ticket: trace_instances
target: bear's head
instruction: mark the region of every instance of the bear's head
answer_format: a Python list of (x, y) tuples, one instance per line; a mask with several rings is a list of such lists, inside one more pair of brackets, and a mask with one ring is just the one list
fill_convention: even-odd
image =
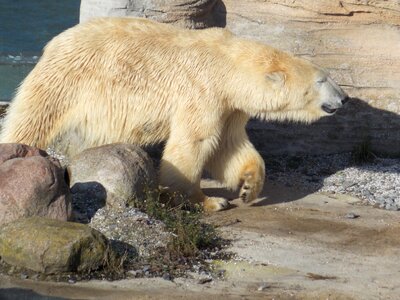
[(246, 61), (247, 68), (254, 73), (248, 74), (240, 80), (246, 80), (246, 95), (242, 95), (246, 100), (239, 100), (243, 110), (253, 117), (259, 118), (265, 120), (290, 120), (310, 123), (324, 116), (333, 115), (349, 98), (347, 94), (329, 77), (328, 73), (311, 62), (268, 47), (263, 46), (263, 51), (256, 53), (256, 59), (251, 62)]

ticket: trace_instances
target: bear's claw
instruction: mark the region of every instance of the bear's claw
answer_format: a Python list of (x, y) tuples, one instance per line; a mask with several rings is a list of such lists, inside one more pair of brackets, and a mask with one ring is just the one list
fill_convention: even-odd
[(218, 197), (207, 197), (203, 203), (204, 210), (207, 212), (212, 212), (224, 210), (229, 207), (229, 203), (227, 199)]
[(256, 192), (254, 187), (248, 183), (246, 181), (242, 186), (239, 193), (239, 198), (245, 203), (251, 202), (257, 198), (257, 192)]

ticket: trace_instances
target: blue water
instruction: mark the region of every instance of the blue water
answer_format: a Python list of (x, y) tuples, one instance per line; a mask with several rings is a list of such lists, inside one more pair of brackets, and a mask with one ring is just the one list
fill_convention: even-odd
[(0, 101), (7, 101), (11, 99), (18, 85), (33, 67), (41, 55), (43, 47), (56, 35), (79, 22), (79, 12), (80, 0), (0, 0)]

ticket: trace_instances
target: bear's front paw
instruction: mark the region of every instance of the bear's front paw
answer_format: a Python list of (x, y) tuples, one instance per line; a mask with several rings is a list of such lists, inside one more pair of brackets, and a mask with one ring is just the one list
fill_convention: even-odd
[(208, 212), (212, 212), (224, 210), (224, 209), (228, 208), (229, 204), (228, 200), (224, 198), (216, 197), (206, 197), (205, 201), (204, 199), (203, 205), (204, 211)]

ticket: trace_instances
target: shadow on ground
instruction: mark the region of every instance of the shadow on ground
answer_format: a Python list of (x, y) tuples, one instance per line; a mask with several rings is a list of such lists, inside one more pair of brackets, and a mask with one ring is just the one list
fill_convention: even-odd
[(16, 288), (6, 288), (4, 289), (0, 289), (0, 299), (3, 300), (68, 300), (68, 298), (59, 297), (47, 296), (42, 295), (37, 293), (32, 290), (28, 289)]
[[(375, 157), (389, 157), (400, 158), (400, 116), (396, 113), (374, 108), (361, 99), (353, 98), (336, 115), (322, 119), (310, 125), (269, 122), (265, 123), (255, 120), (250, 121), (247, 130), (251, 141), (263, 157), (266, 165), (267, 180), (260, 196), (261, 200), (252, 206), (273, 205), (279, 203), (295, 201), (320, 190), (323, 186), (326, 178), (347, 168), (355, 166), (361, 169), (367, 169), (372, 172), (382, 172), (382, 164), (373, 162)], [(289, 172), (298, 174), (300, 181), (313, 183), (303, 186), (296, 186), (296, 189), (291, 189), (291, 184), (287, 182), (287, 188), (278, 190), (271, 188), (276, 182), (275, 174), (284, 174)], [(225, 197), (229, 199), (234, 199), (238, 197), (238, 192), (227, 191), (222, 187), (207, 187), (203, 190), (207, 195)], [(345, 153), (343, 162), (333, 159), (335, 153)], [(360, 164), (360, 159), (370, 161)], [(398, 171), (392, 170), (390, 172), (398, 173)], [(304, 153), (316, 153), (314, 155)]]

